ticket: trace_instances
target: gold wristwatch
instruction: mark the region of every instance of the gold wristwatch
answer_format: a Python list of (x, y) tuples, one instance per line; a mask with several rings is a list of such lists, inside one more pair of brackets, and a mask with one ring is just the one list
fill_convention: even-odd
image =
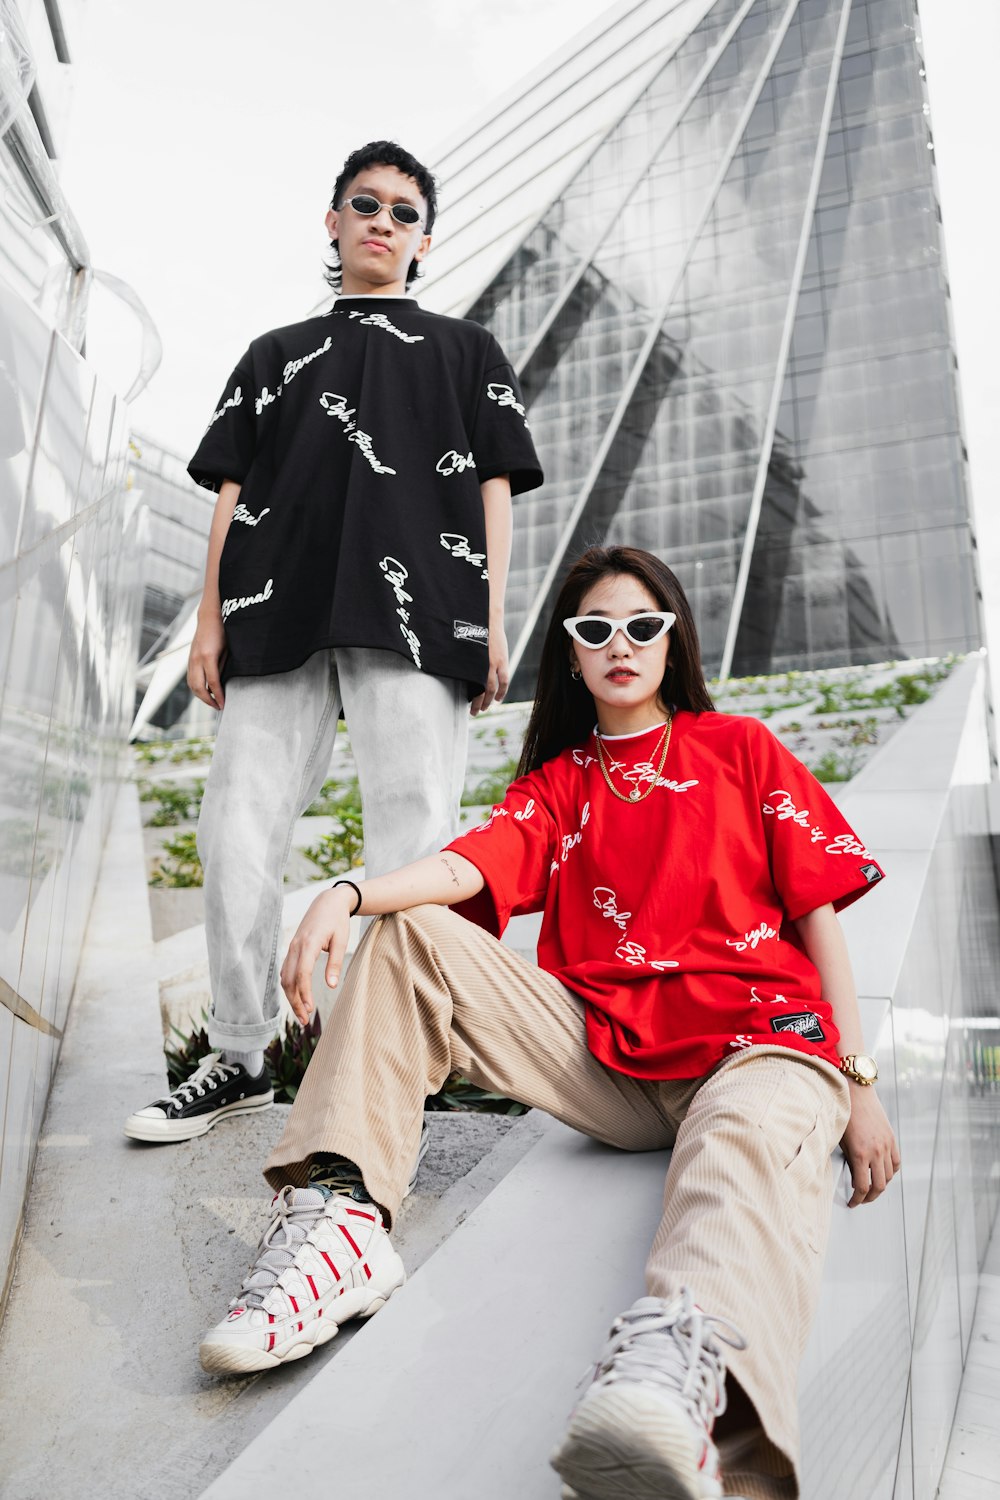
[(840, 1059), (840, 1070), (849, 1078), (863, 1086), (871, 1086), (878, 1079), (878, 1069), (875, 1059), (870, 1056), (862, 1054), (849, 1054)]

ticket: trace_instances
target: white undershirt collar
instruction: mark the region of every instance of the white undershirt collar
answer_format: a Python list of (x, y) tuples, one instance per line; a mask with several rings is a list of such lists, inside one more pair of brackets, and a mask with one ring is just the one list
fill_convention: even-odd
[(607, 735), (602, 733), (597, 725), (594, 729), (594, 734), (604, 742), (623, 740), (639, 737), (665, 727), (668, 719), (639, 730), (619, 735)]

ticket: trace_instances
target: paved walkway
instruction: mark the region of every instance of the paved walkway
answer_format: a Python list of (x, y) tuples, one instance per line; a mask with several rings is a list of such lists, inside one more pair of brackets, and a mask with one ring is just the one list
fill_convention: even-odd
[[(91, 919), (80, 980), (43, 1129), (15, 1280), (0, 1342), (0, 1497), (14, 1500), (193, 1500), (353, 1337), (347, 1328), (329, 1348), (270, 1377), (219, 1381), (200, 1372), (196, 1348), (203, 1331), (222, 1316), (264, 1228), (268, 1197), (259, 1168), (283, 1126), (287, 1105), (220, 1125), (200, 1140), (173, 1146), (146, 1146), (126, 1140), (121, 1129), (125, 1115), (165, 1087), (158, 979), (171, 973), (176, 940), (152, 943), (135, 788), (128, 786), (118, 800)], [(498, 1183), (541, 1133), (542, 1116), (430, 1115), (431, 1144), (417, 1188), (402, 1213), (397, 1238), (411, 1274)]]

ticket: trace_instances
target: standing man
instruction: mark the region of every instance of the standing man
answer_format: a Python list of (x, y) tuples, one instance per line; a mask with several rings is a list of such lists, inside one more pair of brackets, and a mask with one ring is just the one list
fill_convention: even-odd
[(222, 1117), (268, 1106), (274, 1100), (262, 1054), (278, 1027), (277, 951), (282, 911), (282, 879), (295, 821), (316, 796), (326, 776), (341, 713), (349, 724), (362, 793), (367, 871), (376, 876), (440, 848), (455, 832), (467, 750), (466, 703), (474, 714), (505, 697), (509, 679), (503, 607), (512, 533), (511, 497), (543, 481), (514, 372), (493, 336), (475, 323), (428, 313), (405, 294), (430, 246), (436, 207), (435, 179), (421, 163), (393, 142), (380, 141), (352, 152), (337, 180), (326, 221), (333, 254), (328, 280), (338, 294), (329, 312), (256, 338), (238, 363), (188, 470), (197, 482), (219, 492), (187, 681), (195, 695), (222, 713), (199, 825), (212, 1001), (207, 1033), (215, 1052), (177, 1089), (127, 1118), (126, 1135), (157, 1143), (203, 1135)]

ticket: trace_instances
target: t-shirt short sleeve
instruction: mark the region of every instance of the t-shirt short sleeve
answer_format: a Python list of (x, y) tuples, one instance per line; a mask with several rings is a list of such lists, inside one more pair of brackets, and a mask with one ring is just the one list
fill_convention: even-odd
[(541, 486), (543, 475), (530, 433), (523, 396), (513, 369), (494, 342), (478, 394), (472, 439), (472, 446), (479, 482), (504, 474), (509, 474), (512, 496)]
[(794, 919), (830, 902), (839, 912), (884, 878), (884, 873), (821, 784), (799, 760), (762, 725), (757, 725), (758, 735), (753, 747), (764, 832), (768, 846), (773, 883), (789, 918)]
[(490, 816), (483, 824), (452, 841), (447, 847), (476, 865), (487, 883), (480, 895), (454, 908), (499, 938), (512, 915), (541, 910), (545, 902), (556, 841), (555, 822), (537, 797), (538, 788), (533, 776), (525, 776), (512, 783), (502, 804), (495, 805)]
[(188, 467), (189, 474), (202, 487), (218, 491), (226, 479), (242, 482), (247, 476), (254, 456), (256, 443), (255, 401), (251, 358), (249, 350), (240, 361), (226, 385), (216, 409)]

